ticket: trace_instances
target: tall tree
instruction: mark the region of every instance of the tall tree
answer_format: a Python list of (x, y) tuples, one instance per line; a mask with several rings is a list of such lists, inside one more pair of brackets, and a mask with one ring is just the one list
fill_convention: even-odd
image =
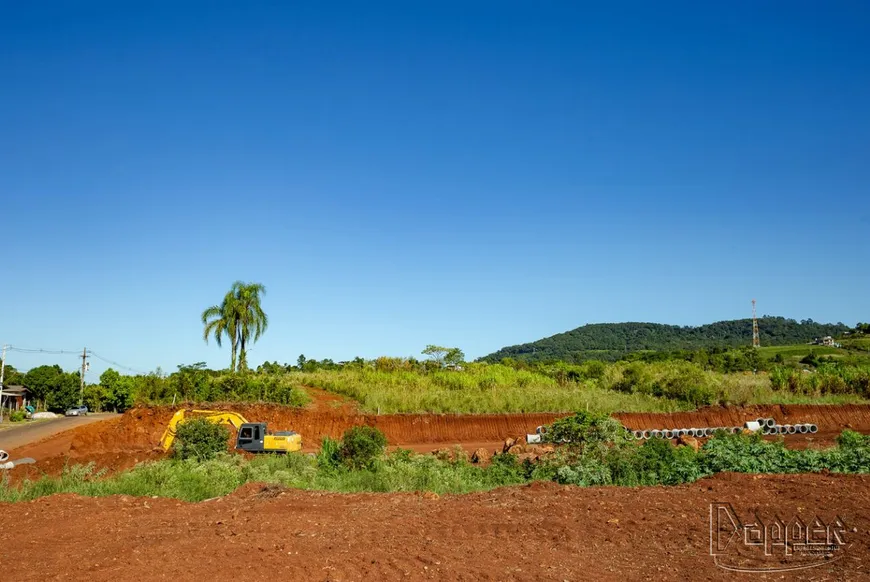
[(247, 370), (247, 345), (259, 339), (266, 330), (268, 323), (268, 318), (261, 306), (261, 296), (266, 294), (265, 286), (259, 283), (244, 283), (238, 280), (232, 288), (235, 298), (236, 327), (239, 345), (238, 367), (239, 371)]
[(213, 336), (218, 346), (222, 347), (222, 337), (227, 336), (231, 343), (231, 371), (235, 371), (237, 362), (238, 336), (236, 298), (234, 291), (235, 283), (233, 289), (226, 294), (221, 304), (208, 307), (201, 316), (204, 327), (203, 337), (207, 344), (209, 336)]
[(236, 281), (224, 298), (221, 304), (209, 307), (202, 313), (202, 321), (204, 325), (203, 339), (207, 342), (211, 335), (220, 347), (225, 336), (230, 340), (232, 349), (231, 360), (231, 370), (237, 371), (247, 370), (247, 346), (262, 336), (268, 324), (268, 319), (261, 305), (261, 298), (266, 292), (265, 286), (259, 283), (247, 283)]

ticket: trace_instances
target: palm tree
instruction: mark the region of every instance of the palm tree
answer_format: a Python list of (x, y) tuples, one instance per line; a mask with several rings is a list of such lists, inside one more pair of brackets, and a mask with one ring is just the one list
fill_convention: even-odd
[(246, 345), (259, 339), (266, 329), (268, 324), (268, 318), (261, 306), (261, 296), (266, 294), (265, 286), (259, 283), (244, 283), (238, 280), (233, 286), (231, 291), (235, 298), (234, 304), (236, 318), (235, 323), (239, 346), (238, 367), (239, 371), (247, 370), (247, 356)]
[(232, 348), (231, 371), (247, 371), (247, 345), (258, 339), (264, 332), (268, 324), (268, 319), (260, 304), (261, 297), (266, 291), (264, 285), (257, 283), (247, 283), (236, 281), (224, 298), (221, 304), (209, 307), (202, 313), (202, 321), (205, 327), (203, 336), (206, 342), (212, 335), (220, 347), (224, 336), (230, 339)]
[(212, 334), (217, 344), (221, 348), (223, 335), (226, 335), (231, 341), (231, 371), (235, 371), (238, 345), (237, 323), (234, 292), (230, 291), (225, 296), (221, 304), (208, 307), (202, 314), (202, 322), (204, 326), (203, 337), (207, 344), (210, 335)]

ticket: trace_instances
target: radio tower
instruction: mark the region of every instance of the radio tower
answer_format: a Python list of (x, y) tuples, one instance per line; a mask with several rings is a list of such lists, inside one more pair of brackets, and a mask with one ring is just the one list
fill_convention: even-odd
[(759, 331), (756, 313), (756, 300), (752, 298), (752, 329), (753, 333), (752, 344), (754, 348), (760, 347), (760, 340)]

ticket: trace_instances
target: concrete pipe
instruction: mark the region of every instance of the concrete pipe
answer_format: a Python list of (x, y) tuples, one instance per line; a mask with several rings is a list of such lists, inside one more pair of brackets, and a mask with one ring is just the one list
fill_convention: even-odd
[(673, 434), (671, 430), (669, 429), (663, 429), (662, 432), (662, 437), (669, 440), (673, 438)]
[(758, 418), (754, 421), (756, 422), (761, 426), (766, 426), (766, 423), (767, 419), (765, 418)]
[(796, 427), (798, 433), (802, 434), (806, 434), (809, 430), (807, 425), (805, 424), (799, 424), (794, 426)]
[(765, 423), (768, 427), (772, 428), (778, 425), (774, 418), (767, 418), (766, 420), (765, 418)]
[(817, 432), (819, 430), (818, 429), (817, 425), (813, 424), (809, 424), (808, 427), (809, 432), (813, 434)]
[(762, 424), (757, 421), (749, 421), (744, 424), (744, 428), (745, 428), (754, 432), (758, 431), (762, 429)]
[(713, 435), (715, 430), (715, 429), (711, 427), (708, 427), (704, 429), (704, 436), (709, 437)]
[(783, 425), (777, 425), (776, 427), (772, 427), (776, 429), (776, 434), (782, 435), (787, 434), (787, 430), (785, 426)]
[(640, 440), (644, 438), (644, 431), (640, 430), (634, 430), (636, 431), (632, 431), (632, 433), (635, 439)]
[(657, 429), (651, 431), (651, 438), (662, 438), (662, 431)]
[(731, 434), (739, 434), (743, 431), (742, 427), (734, 426), (736, 427), (731, 427), (730, 430)]
[(651, 438), (651, 431), (649, 430), (644, 430), (643, 433), (643, 439), (647, 439)]
[(793, 425), (785, 425), (787, 433), (788, 434), (796, 434), (797, 430), (795, 426)]
[(0, 450), (0, 462), (2, 462), (6, 461), (9, 457), (9, 456), (7, 452), (3, 450)]

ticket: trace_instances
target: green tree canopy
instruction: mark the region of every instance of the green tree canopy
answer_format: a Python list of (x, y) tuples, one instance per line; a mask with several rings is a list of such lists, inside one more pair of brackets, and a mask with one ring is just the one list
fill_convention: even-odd
[(31, 399), (37, 400), (45, 402), (49, 397), (59, 386), (61, 377), (64, 373), (62, 369), (59, 365), (43, 365), (31, 369), (23, 377), (24, 385), (28, 388)]
[(231, 342), (231, 370), (243, 371), (248, 369), (247, 360), (248, 346), (262, 336), (268, 325), (268, 318), (261, 305), (261, 298), (266, 292), (265, 286), (259, 283), (248, 283), (236, 281), (220, 303), (207, 308), (202, 314), (201, 319), (204, 326), (203, 336), (206, 343), (211, 336), (220, 347), (224, 336)]

